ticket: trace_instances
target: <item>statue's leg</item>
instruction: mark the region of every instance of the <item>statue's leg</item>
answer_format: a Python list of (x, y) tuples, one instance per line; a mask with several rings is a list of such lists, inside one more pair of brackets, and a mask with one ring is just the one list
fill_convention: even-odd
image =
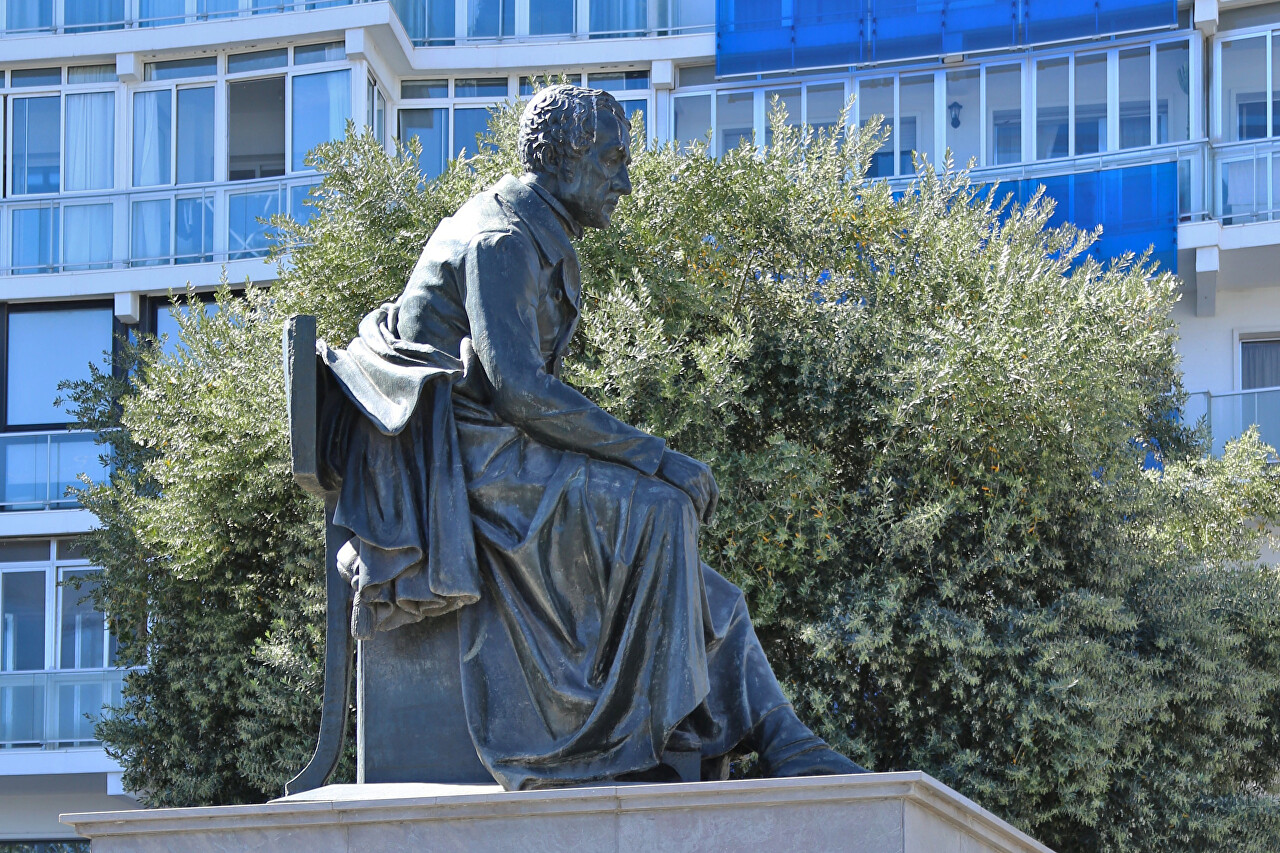
[(751, 625), (742, 591), (702, 563), (708, 610), (707, 658), (711, 690), (706, 703), (706, 717), (694, 714), (693, 725), (703, 736), (704, 778), (724, 778), (724, 756), (733, 751), (756, 751), (766, 776), (828, 775), (867, 772), (832, 749), (800, 721), (778, 682)]

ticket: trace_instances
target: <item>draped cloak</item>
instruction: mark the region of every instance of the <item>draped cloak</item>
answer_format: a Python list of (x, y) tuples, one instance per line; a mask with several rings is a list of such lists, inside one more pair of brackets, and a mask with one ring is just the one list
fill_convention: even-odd
[(690, 498), (655, 476), (665, 442), (612, 417), (559, 379), (559, 366), (578, 318), (581, 274), (570, 239), (582, 231), (556, 199), (531, 181), (508, 177), (473, 198), (434, 231), (401, 297), (367, 316), (347, 349), (318, 348), (347, 404), (322, 416), (328, 467), (342, 482), (333, 522), (352, 534), (339, 553), (339, 566), (356, 588), (356, 632), (363, 635), (458, 610), (464, 704), (473, 741), (485, 766), (509, 790), (604, 780), (652, 768), (677, 725), (699, 738), (707, 759), (732, 750), (764, 714), (786, 702), (756, 640), (740, 590), (697, 559), (697, 520)]

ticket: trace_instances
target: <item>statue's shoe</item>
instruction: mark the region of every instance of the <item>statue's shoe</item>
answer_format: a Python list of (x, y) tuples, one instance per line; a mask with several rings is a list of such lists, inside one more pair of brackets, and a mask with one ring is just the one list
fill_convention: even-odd
[(783, 705), (766, 714), (756, 727), (750, 739), (756, 747), (763, 775), (772, 778), (865, 773), (869, 772), (834, 750), (801, 722), (790, 705)]
[(831, 748), (819, 740), (819, 744), (792, 755), (779, 763), (770, 763), (763, 767), (766, 776), (774, 778), (855, 774), (867, 773), (867, 770)]

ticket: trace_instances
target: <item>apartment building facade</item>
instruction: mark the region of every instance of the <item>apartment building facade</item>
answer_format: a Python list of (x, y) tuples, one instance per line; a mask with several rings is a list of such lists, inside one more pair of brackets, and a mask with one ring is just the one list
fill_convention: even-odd
[(302, 201), (319, 178), (304, 162), (313, 145), (341, 135), (348, 117), (373, 128), (381, 140), (419, 138), (425, 175), (437, 175), (460, 150), (475, 151), (491, 105), (530, 93), (535, 77), (558, 73), (613, 92), (656, 142), (710, 139), (711, 154), (766, 135), (768, 106), (779, 97), (793, 121), (830, 127), (852, 95), (854, 123), (885, 115), (892, 132), (872, 163), (872, 175), (906, 188), (917, 156), (974, 161), (976, 177), (1026, 197), (1042, 184), (1058, 202), (1057, 218), (1104, 229), (1098, 257), (1146, 250), (1183, 280), (1185, 296), (1176, 310), (1192, 417), (1208, 416), (1216, 447), (1254, 422), (1280, 443), (1280, 3), (1221, 0), (1106, 0), (1042, 5), (1038, 0), (0, 0), (0, 465), (0, 853), (10, 849), (83, 849), (56, 819), (58, 812), (129, 807), (117, 766), (93, 740), (91, 715), (119, 694), (121, 679), (104, 619), (61, 581), (95, 571), (76, 546), (94, 519), (64, 492), (77, 475), (105, 476), (90, 435), (68, 431), (66, 412), (54, 404), (59, 380), (84, 377), (125, 330), (172, 331), (166, 294), (187, 285), (210, 290), (221, 277), (270, 285), (265, 217), (278, 212), (308, 215)]

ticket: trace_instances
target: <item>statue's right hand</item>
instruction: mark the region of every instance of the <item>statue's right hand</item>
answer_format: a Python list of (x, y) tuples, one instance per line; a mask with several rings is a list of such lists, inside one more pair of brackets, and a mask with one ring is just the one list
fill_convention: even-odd
[(707, 523), (711, 520), (718, 502), (719, 490), (709, 466), (702, 462), (667, 448), (663, 454), (656, 475), (687, 494), (692, 499), (696, 513), (703, 524)]

